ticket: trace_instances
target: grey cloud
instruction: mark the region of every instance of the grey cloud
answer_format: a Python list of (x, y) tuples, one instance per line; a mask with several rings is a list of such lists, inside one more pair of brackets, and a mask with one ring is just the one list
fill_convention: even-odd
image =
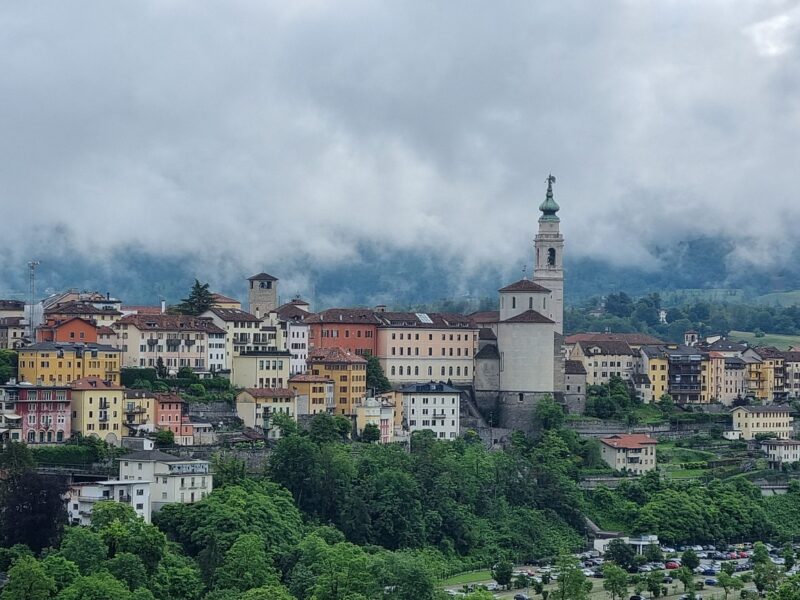
[[(411, 249), (428, 252), (462, 272), (508, 267), (529, 247), (547, 172), (554, 171), (570, 253), (657, 268), (648, 248), (695, 235), (718, 234), (761, 243), (764, 235), (790, 237), (800, 209), (795, 199), (800, 111), (798, 107), (797, 2), (515, 2), (233, 1), (158, 1), (116, 4), (98, 1), (79, 3), (3, 3), (0, 12), (0, 208), (11, 223), (6, 256), (15, 261), (40, 249), (103, 256), (129, 243), (156, 254), (187, 255), (225, 281), (272, 263), (330, 265), (355, 259), (363, 242), (388, 251)], [(46, 247), (31, 231), (58, 230), (62, 250)], [(741, 260), (774, 260), (760, 243), (752, 252), (740, 248)], [(297, 275), (297, 285), (309, 285), (305, 275)]]

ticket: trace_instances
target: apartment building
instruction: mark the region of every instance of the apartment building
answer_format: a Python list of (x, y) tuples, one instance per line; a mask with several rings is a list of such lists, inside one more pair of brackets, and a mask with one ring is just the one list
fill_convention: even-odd
[(779, 469), (785, 464), (797, 463), (800, 459), (800, 440), (790, 439), (772, 439), (761, 442), (760, 448), (767, 456), (769, 467), (775, 469)]
[(708, 365), (708, 379), (709, 383), (708, 390), (710, 401), (719, 402), (727, 406), (731, 406), (735, 400), (746, 398), (747, 392), (747, 364), (742, 358), (734, 356), (730, 357), (720, 352), (710, 351)]
[(124, 428), (124, 415), (125, 399), (124, 388), (109, 381), (96, 377), (85, 377), (72, 382), (72, 431), (87, 437), (96, 437), (110, 444), (117, 446), (121, 445), (121, 438), (126, 432)]
[(315, 348), (311, 350), (307, 361), (312, 375), (321, 376), (334, 381), (334, 412), (339, 414), (353, 415), (357, 402), (366, 395), (366, 359), (361, 356), (340, 348), (333, 347), (331, 348)]
[(0, 387), (0, 396), (3, 402), (1, 433), (8, 439), (25, 442), (29, 444), (58, 443), (63, 442), (70, 438), (72, 433), (72, 390), (67, 386), (49, 386), (35, 385), (25, 382), (23, 383), (11, 383)]
[(309, 350), (319, 349), (338, 348), (359, 356), (377, 355), (377, 331), (380, 321), (372, 309), (363, 309), (331, 308), (312, 315), (305, 319), (305, 323), (309, 325)]
[(432, 430), (438, 439), (452, 440), (458, 437), (460, 432), (460, 391), (453, 387), (442, 382), (431, 382), (427, 383), (413, 384), (402, 388), (398, 391), (402, 398), (403, 416), (405, 428), (410, 432), (425, 430)]
[(239, 393), (236, 398), (236, 407), (237, 415), (243, 422), (246, 427), (264, 430), (268, 438), (275, 439), (280, 438), (280, 430), (273, 425), (272, 418), (277, 414), (283, 414), (297, 422), (298, 410), (298, 394), (293, 390), (286, 388), (247, 388)]
[(94, 321), (82, 317), (76, 316), (65, 319), (59, 319), (52, 317), (48, 317), (46, 322), (36, 329), (36, 340), (40, 342), (67, 342), (98, 343), (97, 326)]
[(392, 312), (380, 311), (375, 313), (380, 322), (377, 331), (376, 354), (387, 377), (393, 384), (404, 384), (440, 378), (457, 383), (468, 383), (472, 381), (474, 358), (478, 348), (478, 328), (466, 316), (453, 314)]
[(570, 360), (578, 360), (582, 362), (587, 374), (587, 385), (598, 385), (608, 383), (612, 377), (619, 377), (626, 381), (630, 380), (632, 375), (636, 369), (638, 354), (625, 341), (579, 341), (575, 346), (570, 356)]
[(18, 372), (20, 381), (50, 385), (65, 385), (82, 378), (91, 377), (107, 380), (115, 384), (119, 384), (120, 360), (120, 351), (115, 348), (98, 344), (59, 342), (38, 342), (19, 349)]
[(180, 458), (158, 450), (148, 450), (130, 453), (119, 459), (119, 480), (151, 482), (151, 511), (156, 512), (167, 504), (176, 503), (190, 504), (201, 500), (213, 491), (213, 483), (208, 461)]
[(286, 341), (284, 349), (288, 350), (291, 355), (290, 371), (292, 375), (303, 373), (307, 370), (307, 359), (309, 348), (310, 325), (304, 321), (311, 316), (308, 303), (300, 298), (294, 298), (293, 300), (278, 307), (270, 313), (270, 319), (284, 324)]
[(291, 375), (288, 386), (298, 395), (298, 410), (300, 414), (308, 414), (312, 415), (327, 412), (335, 412), (335, 397), (334, 392), (335, 382), (330, 378), (324, 375), (302, 374)]
[(130, 314), (120, 319), (113, 327), (117, 331), (123, 359), (123, 367), (157, 367), (159, 357), (170, 373), (176, 374), (181, 367), (190, 368), (197, 372), (208, 372), (209, 334), (222, 334), (226, 333), (208, 320), (184, 315), (159, 314), (153, 315)]
[(156, 427), (160, 430), (169, 430), (173, 432), (175, 443), (179, 445), (193, 445), (193, 426), (185, 410), (187, 404), (180, 395), (176, 393), (153, 393), (154, 401), (154, 414)]
[(282, 388), (286, 386), (291, 375), (290, 372), (291, 356), (288, 351), (280, 350), (272, 351), (252, 351), (239, 353), (233, 357), (230, 379), (233, 387), (244, 388), (256, 387), (261, 388)]
[(134, 481), (106, 480), (89, 483), (74, 483), (68, 489), (65, 499), (70, 524), (86, 526), (91, 525), (91, 516), (96, 503), (102, 501), (114, 501), (130, 505), (134, 512), (147, 523), (151, 523), (151, 500), (150, 493), (151, 481)]
[(53, 321), (65, 321), (77, 317), (93, 322), (98, 326), (111, 326), (122, 317), (122, 314), (115, 304), (106, 304), (105, 300), (97, 302), (85, 300), (69, 300), (48, 306), (43, 309), (43, 314), (44, 322)]
[(26, 332), (27, 328), (27, 322), (21, 317), (9, 317), (0, 317), (0, 349), (17, 349), (28, 344), (29, 340)]
[(604, 461), (613, 469), (620, 471), (626, 471), (637, 475), (641, 475), (655, 469), (657, 464), (656, 453), (657, 440), (645, 434), (621, 434), (601, 438), (601, 455)]
[(787, 406), (769, 405), (771, 406), (740, 406), (731, 410), (733, 432), (739, 432), (739, 438), (746, 440), (754, 440), (758, 434), (773, 434), (779, 439), (789, 439), (791, 435), (793, 419), (791, 415), (791, 408)]
[(395, 417), (395, 404), (383, 398), (365, 398), (356, 404), (355, 411), (356, 435), (361, 436), (364, 430), (367, 425), (374, 425), (379, 429), (380, 435), (378, 442), (382, 444), (386, 444), (394, 441)]

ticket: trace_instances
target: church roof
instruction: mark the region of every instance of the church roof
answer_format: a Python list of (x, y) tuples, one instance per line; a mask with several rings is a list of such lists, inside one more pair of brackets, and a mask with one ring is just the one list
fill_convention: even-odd
[(558, 212), (560, 208), (553, 198), (553, 194), (552, 185), (555, 181), (555, 177), (549, 175), (547, 179), (548, 184), (545, 201), (540, 205), (539, 210), (543, 213), (539, 221), (549, 221), (558, 222), (560, 220), (556, 213)]
[(508, 285), (500, 289), (499, 292), (523, 292), (546, 293), (552, 291), (528, 279), (524, 278), (523, 279)]
[(534, 310), (527, 310), (527, 311), (500, 322), (503, 323), (524, 323), (551, 324), (555, 322)]
[(264, 272), (262, 272), (248, 278), (248, 280), (253, 281), (259, 281), (263, 280), (268, 281), (279, 281), (276, 277), (270, 275)]

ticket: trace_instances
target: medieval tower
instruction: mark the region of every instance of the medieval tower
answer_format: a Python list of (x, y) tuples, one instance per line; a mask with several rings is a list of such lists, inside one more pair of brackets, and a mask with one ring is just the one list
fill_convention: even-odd
[(263, 272), (248, 278), (249, 286), (248, 294), (249, 308), (249, 312), (262, 319), (278, 306), (278, 297), (277, 293), (278, 279), (266, 273)]

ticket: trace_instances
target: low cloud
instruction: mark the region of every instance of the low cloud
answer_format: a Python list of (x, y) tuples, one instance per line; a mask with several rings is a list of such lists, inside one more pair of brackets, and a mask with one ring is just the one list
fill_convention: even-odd
[(373, 2), (158, 1), (116, 4), (95, 0), (79, 11), (64, 3), (6, 3), (0, 9), (0, 186), (5, 262), (21, 265), (32, 255), (110, 258), (127, 246), (156, 255), (187, 258), (197, 270), (224, 284), (260, 270), (305, 270), (288, 278), (287, 285), (308, 289), (310, 271), (357, 261), (365, 244), (388, 254), (410, 251), (452, 264), (457, 280), (492, 269), (520, 270), (520, 256), (528, 255), (548, 172), (553, 171), (569, 254), (658, 269), (651, 249), (698, 235), (719, 235), (738, 240), (737, 260), (781, 261), (765, 241), (790, 248), (800, 208), (796, 198), (797, 143), (800, 126), (797, 3), (716, 0), (702, 3), (660, 2)]

